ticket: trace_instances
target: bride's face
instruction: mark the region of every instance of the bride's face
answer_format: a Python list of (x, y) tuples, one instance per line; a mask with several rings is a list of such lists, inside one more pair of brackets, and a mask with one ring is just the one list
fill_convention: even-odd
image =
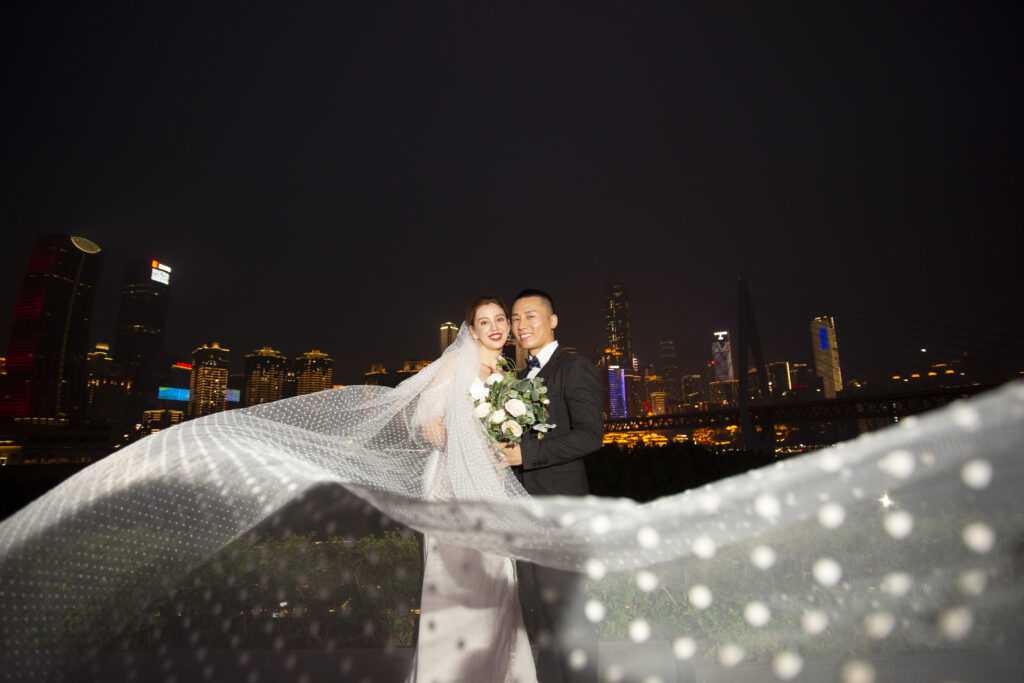
[(510, 328), (508, 318), (501, 307), (493, 303), (486, 303), (477, 308), (471, 330), (474, 337), (481, 345), (488, 349), (496, 351), (503, 347), (508, 337)]

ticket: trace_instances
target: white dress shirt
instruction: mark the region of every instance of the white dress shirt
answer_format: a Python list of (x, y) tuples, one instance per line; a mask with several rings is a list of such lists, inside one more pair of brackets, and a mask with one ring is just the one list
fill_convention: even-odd
[(535, 354), (540, 364), (540, 368), (531, 368), (526, 378), (534, 378), (547, 363), (550, 359), (558, 345), (557, 339), (548, 344)]

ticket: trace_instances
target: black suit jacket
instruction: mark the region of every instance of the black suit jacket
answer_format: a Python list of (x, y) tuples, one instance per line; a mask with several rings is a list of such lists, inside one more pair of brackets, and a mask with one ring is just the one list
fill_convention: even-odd
[[(544, 380), (550, 402), (548, 422), (557, 425), (540, 439), (537, 432), (531, 430), (525, 434), (521, 444), (523, 464), (518, 473), (527, 492), (534, 495), (587, 495), (589, 490), (583, 458), (601, 447), (603, 438), (602, 389), (596, 369), (585, 358), (565, 352), (559, 345), (538, 375)], [(529, 371), (521, 371), (519, 377), (524, 378)]]

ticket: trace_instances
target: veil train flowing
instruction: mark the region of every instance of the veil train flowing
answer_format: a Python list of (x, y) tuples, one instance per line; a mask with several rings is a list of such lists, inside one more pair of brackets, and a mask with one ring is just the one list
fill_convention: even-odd
[[(390, 518), (440, 541), (585, 573), (590, 579), (577, 599), (579, 618), (595, 622), (603, 640), (599, 664), (603, 681), (664, 680), (698, 671), (711, 680), (832, 680), (861, 683), (911, 671), (931, 680), (1000, 680), (1022, 673), (1024, 516), (1017, 502), (1024, 479), (1024, 386), (1019, 382), (843, 444), (646, 504), (606, 498), (532, 498), (494, 466), (486, 437), (472, 414), (468, 389), (477, 370), (478, 352), (465, 326), (442, 358), (396, 388), (350, 387), (196, 419), (145, 439), (99, 461), (0, 524), (0, 669), (9, 680), (58, 680), (154, 610), (152, 605), (192, 585), (236, 648), (245, 611), (229, 616), (227, 607), (255, 599), (218, 553), (302, 497), (342, 487)], [(437, 459), (419, 434), (424, 416), (444, 404), (447, 446)], [(362, 510), (331, 521), (328, 526), (355, 548)], [(429, 496), (430, 467), (443, 467), (453, 490), (446, 501)], [(335, 595), (307, 572), (300, 579), (313, 594)], [(380, 564), (358, 570), (394, 577), (399, 568)], [(380, 577), (365, 598), (371, 602), (391, 584)], [(269, 582), (275, 567), (259, 569), (259, 555), (249, 563)], [(200, 649), (203, 634), (190, 630), (188, 640)], [(255, 667), (248, 655), (239, 656), (240, 667)], [(566, 652), (576, 664), (583, 653)]]

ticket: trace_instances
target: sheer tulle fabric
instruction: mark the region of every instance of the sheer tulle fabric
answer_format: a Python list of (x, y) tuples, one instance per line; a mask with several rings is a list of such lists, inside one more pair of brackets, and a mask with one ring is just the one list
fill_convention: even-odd
[[(1019, 383), (832, 448), (640, 506), (625, 499), (529, 498), (496, 457), (472, 412), (468, 389), (477, 372), (477, 348), (465, 329), (441, 359), (397, 388), (351, 387), (197, 419), (140, 441), (80, 473), (0, 525), (0, 667), (11, 680), (59, 679), (225, 546), (306, 492), (326, 486), (343, 487), (442, 547), (469, 548), (499, 559), (509, 557), (587, 573), (590, 579), (576, 599), (578, 618), (595, 622), (602, 638), (598, 670), (606, 681), (666, 679), (689, 667), (753, 679), (882, 681), (894, 666), (930, 672), (950, 680), (994, 680), (1021, 672), (1024, 518), (1018, 502), (1022, 479), (1024, 388)], [(238, 591), (229, 575), (206, 589), (215, 610), (218, 591)], [(458, 639), (459, 626), (438, 620), (435, 633)], [(423, 428), (439, 418), (445, 437), (440, 442)], [(564, 655), (576, 666), (582, 653), (569, 650)]]

